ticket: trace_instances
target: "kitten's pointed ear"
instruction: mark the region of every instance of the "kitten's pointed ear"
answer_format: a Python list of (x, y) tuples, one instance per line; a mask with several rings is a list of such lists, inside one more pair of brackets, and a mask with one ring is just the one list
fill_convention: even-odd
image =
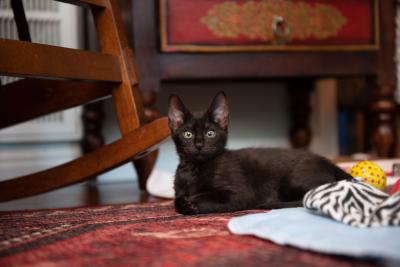
[(229, 121), (229, 108), (227, 98), (224, 92), (220, 91), (214, 98), (212, 102), (208, 111), (213, 121), (219, 125), (222, 129), (227, 129)]
[(188, 111), (181, 100), (177, 95), (172, 94), (169, 98), (169, 112), (168, 110), (169, 126), (172, 131), (178, 130), (177, 129), (181, 126), (182, 126), (185, 120), (185, 116), (187, 116), (189, 112)]

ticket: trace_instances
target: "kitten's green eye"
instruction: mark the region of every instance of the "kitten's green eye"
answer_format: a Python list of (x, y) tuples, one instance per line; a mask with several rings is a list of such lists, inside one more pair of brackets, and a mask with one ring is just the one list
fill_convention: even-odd
[(216, 136), (216, 132), (212, 130), (209, 130), (206, 134), (207, 137), (210, 138), (214, 138)]
[(189, 131), (185, 131), (183, 134), (184, 138), (189, 139), (193, 137), (193, 134)]

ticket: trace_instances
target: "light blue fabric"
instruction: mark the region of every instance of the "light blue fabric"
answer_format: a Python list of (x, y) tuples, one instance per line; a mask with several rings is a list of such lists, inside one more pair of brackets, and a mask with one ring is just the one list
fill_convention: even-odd
[(289, 245), (300, 248), (329, 254), (348, 255), (346, 256), (360, 257), (385, 258), (395, 260), (400, 260), (400, 227), (356, 228), (310, 212), (303, 208), (289, 208), (285, 209), (273, 210), (269, 212), (247, 215), (234, 218), (229, 221), (228, 226), (229, 230), (234, 234), (247, 235), (254, 235), (261, 238), (270, 240), (278, 244), (285, 245)]

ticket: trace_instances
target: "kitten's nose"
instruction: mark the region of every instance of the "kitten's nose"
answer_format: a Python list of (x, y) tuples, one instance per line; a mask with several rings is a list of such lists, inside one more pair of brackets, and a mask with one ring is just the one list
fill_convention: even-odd
[(203, 148), (203, 143), (199, 142), (198, 141), (195, 145), (195, 147), (199, 150), (201, 150), (202, 146)]

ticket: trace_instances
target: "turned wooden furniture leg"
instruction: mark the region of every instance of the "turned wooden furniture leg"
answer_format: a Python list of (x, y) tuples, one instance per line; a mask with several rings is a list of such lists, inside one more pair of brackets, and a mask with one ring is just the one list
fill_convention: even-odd
[(313, 87), (312, 80), (308, 79), (297, 79), (289, 82), (288, 89), (289, 94), (290, 98), (290, 126), (289, 135), (291, 144), (293, 148), (299, 148), (304, 149), (308, 148), (312, 138), (312, 134), (309, 121), (311, 112), (310, 99), (310, 95)]
[(374, 100), (371, 106), (371, 109), (373, 116), (372, 141), (374, 149), (377, 155), (381, 157), (390, 157), (394, 156), (397, 138), (395, 123), (396, 105), (393, 99), (393, 95), (394, 89), (387, 87), (378, 87), (374, 91)]
[(146, 190), (146, 183), (153, 169), (158, 156), (158, 150), (156, 150), (141, 158), (136, 160), (133, 162), (138, 176), (139, 188), (142, 190)]
[[(86, 154), (96, 150), (104, 145), (104, 139), (102, 133), (102, 129), (104, 118), (103, 103), (102, 101), (98, 101), (93, 103), (88, 104), (83, 107), (82, 119), (83, 127), (83, 137), (81, 141), (81, 148), (83, 153)], [(100, 197), (96, 182), (97, 177), (93, 177), (89, 182), (86, 187), (86, 202), (90, 205), (96, 205), (100, 204)]]
[(160, 113), (154, 106), (156, 102), (156, 92), (152, 90), (142, 90), (143, 103), (144, 107), (144, 112), (146, 120), (147, 121), (149, 122), (154, 120), (160, 117)]
[[(151, 173), (153, 169), (158, 156), (158, 149), (145, 156), (133, 162), (138, 176), (139, 186), (141, 190), (146, 190), (146, 184), (147, 180)], [(146, 121), (150, 122), (160, 117), (160, 112), (154, 107), (156, 100), (156, 93), (153, 91), (147, 90), (142, 92), (143, 101), (144, 109), (144, 113)]]
[(104, 139), (102, 133), (103, 122), (104, 118), (103, 103), (100, 101), (88, 104), (84, 106), (82, 115), (83, 131), (83, 137), (81, 143), (82, 152), (86, 154), (95, 150), (99, 148), (104, 145)]
[[(133, 162), (138, 176), (139, 186), (141, 190), (146, 190), (146, 183), (153, 169), (157, 159), (158, 155), (158, 149), (145, 156)], [(156, 100), (156, 95), (155, 91), (145, 90), (147, 91), (142, 91), (145, 118), (148, 123), (160, 117), (160, 112), (154, 107)]]
[(379, 53), (377, 85), (373, 93), (374, 98), (371, 105), (371, 109), (373, 116), (372, 145), (378, 156), (383, 157), (390, 157), (394, 156), (397, 139), (397, 135), (395, 125), (395, 112), (396, 106), (394, 100), (394, 92), (396, 85), (396, 75), (395, 52), (396, 48), (395, 39), (395, 20), (394, 20), (396, 9), (396, 5), (395, 1), (382, 1), (381, 6), (387, 10), (386, 16), (381, 17), (381, 28), (386, 30), (381, 31), (381, 53)]

